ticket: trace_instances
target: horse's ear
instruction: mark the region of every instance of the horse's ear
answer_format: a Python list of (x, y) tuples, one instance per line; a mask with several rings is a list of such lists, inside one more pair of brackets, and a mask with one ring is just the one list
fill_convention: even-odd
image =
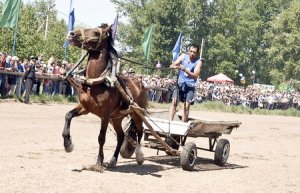
[(107, 26), (107, 27), (102, 30), (107, 33), (112, 32), (112, 26)]

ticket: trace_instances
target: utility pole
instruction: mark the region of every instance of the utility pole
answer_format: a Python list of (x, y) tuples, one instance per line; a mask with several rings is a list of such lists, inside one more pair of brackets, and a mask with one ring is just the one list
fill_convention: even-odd
[(45, 40), (47, 37), (48, 30), (49, 24), (49, 17), (50, 9), (51, 9), (56, 5), (51, 3), (53, 2), (49, 1), (48, 4), (46, 12), (46, 17), (45, 32)]
[(45, 32), (45, 38), (47, 38), (48, 29), (49, 21), (49, 15), (50, 7), (50, 3), (49, 1), (46, 13), (46, 17)]

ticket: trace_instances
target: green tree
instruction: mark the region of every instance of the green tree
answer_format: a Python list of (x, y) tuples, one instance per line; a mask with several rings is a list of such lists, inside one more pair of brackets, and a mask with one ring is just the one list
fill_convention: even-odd
[[(18, 23), (16, 45), (16, 55), (22, 59), (27, 58), (31, 55), (42, 55), (46, 61), (53, 53), (57, 59), (62, 60), (64, 57), (64, 52), (63, 45), (66, 39), (67, 27), (65, 21), (57, 19), (57, 12), (54, 6), (54, 0), (42, 0), (40, 1), (36, 0), (31, 3), (27, 4), (22, 4)], [(13, 29), (7, 28), (0, 28), (0, 49), (9, 53), (11, 52), (13, 45)], [(73, 48), (69, 48), (68, 55), (68, 60), (73, 62), (78, 59), (80, 54), (80, 50)], [(48, 14), (48, 25), (47, 38), (46, 35), (46, 17)], [(1, 4), (0, 7), (1, 10)]]
[(277, 86), (282, 82), (284, 81), (285, 77), (284, 73), (283, 72), (278, 70), (279, 69), (272, 69), (269, 74), (270, 74), (271, 83), (276, 86)]
[(211, 8), (213, 14), (209, 19), (211, 30), (208, 39), (208, 58), (207, 62), (209, 67), (207, 72), (212, 73), (222, 72), (231, 77), (235, 77), (234, 71), (237, 70), (243, 74), (246, 78), (246, 83), (252, 83), (252, 70), (256, 71), (256, 79), (260, 82), (268, 83), (270, 80), (268, 63), (266, 51), (268, 44), (265, 34), (270, 30), (270, 23), (285, 7), (289, 5), (290, 1), (274, 0), (256, 0), (252, 1), (244, 0), (219, 0), (217, 1), (212, 1)]
[(290, 7), (285, 10), (274, 19), (271, 23), (271, 29), (267, 35), (270, 46), (267, 50), (269, 63), (270, 63), (270, 69), (280, 71), (285, 75), (284, 80), (299, 79), (300, 75), (300, 21), (300, 2), (295, 0), (291, 3)]
[(207, 59), (206, 63), (208, 67), (206, 70), (207, 72), (206, 76), (221, 72), (229, 76), (229, 77), (233, 77), (235, 69), (238, 69), (238, 64), (241, 64), (241, 60), (238, 56), (239, 49), (237, 50), (238, 47), (236, 39), (237, 39), (237, 29), (239, 17), (238, 16), (238, 4), (239, 0), (222, 0), (218, 1), (213, 1), (210, 6), (213, 14), (208, 20), (211, 27), (207, 40)]
[[(299, 67), (298, 59), (299, 31), (299, 20), (298, 7), (299, 1), (295, 0), (220, 0), (209, 1), (203, 0), (184, 0), (176, 1), (148, 0), (137, 0), (133, 1), (121, 0), (111, 0), (116, 4), (118, 9), (122, 15), (128, 18), (128, 23), (122, 24), (119, 33), (119, 38), (123, 54), (136, 61), (144, 61), (140, 44), (142, 35), (144, 31), (150, 24), (154, 24), (154, 31), (151, 60), (153, 65), (158, 58), (166, 68), (170, 64), (171, 52), (180, 31), (184, 33), (183, 40), (184, 47), (191, 42), (200, 44), (202, 38), (204, 37), (206, 41), (204, 49), (204, 63), (202, 71), (203, 79), (211, 75), (222, 72), (239, 82), (239, 77), (236, 77), (236, 71), (242, 73), (246, 78), (246, 83), (250, 85), (253, 81), (253, 76), (252, 71), (255, 71), (256, 82), (263, 83), (267, 83), (274, 82), (274, 76), (269, 73), (272, 69), (277, 69), (284, 72), (286, 79), (291, 78), (299, 77), (298, 71)], [(288, 17), (288, 13), (293, 15)]]
[(269, 63), (269, 59), (268, 59), (266, 50), (269, 46), (269, 42), (267, 37), (266, 35), (271, 29), (271, 22), (275, 19), (277, 18), (278, 14), (279, 14), (289, 6), (292, 0), (256, 0), (254, 5), (255, 9), (258, 14), (260, 18), (261, 24), (258, 28), (257, 30), (256, 47), (253, 57), (254, 68), (255, 68), (257, 73), (256, 76), (258, 80), (258, 82), (265, 83), (269, 84), (271, 79), (270, 78), (269, 73), (271, 69), (272, 64)]
[(111, 0), (116, 4), (118, 9), (122, 15), (128, 18), (128, 23), (121, 23), (118, 34), (118, 40), (122, 43), (121, 50), (126, 56), (136, 61), (146, 62), (143, 57), (142, 52), (141, 41), (145, 29), (152, 24), (154, 25), (150, 62), (149, 66), (153, 68), (157, 61), (160, 60), (164, 67), (168, 67), (171, 61), (172, 56), (171, 52), (175, 44), (179, 34), (183, 30), (186, 25), (186, 17), (182, 8), (184, 5), (184, 0), (172, 0), (168, 1), (158, 0), (149, 1), (141, 0), (134, 1), (116, 0)]

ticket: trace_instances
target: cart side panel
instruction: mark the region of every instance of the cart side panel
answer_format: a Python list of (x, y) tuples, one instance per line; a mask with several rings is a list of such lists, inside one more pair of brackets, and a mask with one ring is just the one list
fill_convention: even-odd
[(190, 128), (188, 131), (187, 136), (192, 137), (199, 137), (204, 136), (207, 134), (211, 133), (230, 134), (233, 128), (238, 127), (241, 123), (237, 121), (218, 121), (198, 120), (194, 120), (189, 122), (190, 124)]
[[(189, 128), (190, 124), (188, 123), (183, 122), (179, 121), (171, 121), (163, 119), (157, 118), (146, 118), (150, 124), (156, 132), (160, 132), (164, 133), (168, 135), (169, 134), (181, 135), (182, 136), (186, 134)], [(147, 128), (145, 124), (143, 125), (146, 129)]]

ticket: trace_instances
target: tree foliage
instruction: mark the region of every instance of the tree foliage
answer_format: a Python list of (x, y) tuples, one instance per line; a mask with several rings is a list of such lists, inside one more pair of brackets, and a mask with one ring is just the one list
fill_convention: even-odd
[[(171, 64), (172, 50), (181, 31), (183, 33), (182, 52), (186, 52), (186, 48), (191, 42), (200, 45), (202, 38), (206, 39), (203, 52), (204, 63), (201, 74), (202, 79), (220, 72), (224, 73), (238, 82), (242, 73), (246, 80), (246, 84), (251, 84), (254, 78), (253, 71), (255, 71), (256, 82), (269, 84), (270, 83), (277, 84), (283, 81), (299, 79), (300, 75), (300, 4), (299, 0), (175, 0), (111, 0), (115, 5), (121, 17), (127, 17), (126, 22), (119, 24), (117, 38), (119, 43), (118, 50), (122, 56), (137, 62), (143, 63), (148, 67), (154, 67), (158, 60), (162, 63), (163, 67), (167, 67)], [(58, 20), (55, 8), (47, 11), (48, 4), (53, 4), (55, 0), (36, 0), (32, 3), (22, 6), (18, 26), (16, 54), (22, 57), (27, 57), (33, 54), (38, 55), (42, 53), (46, 59), (53, 53), (59, 58), (63, 58), (64, 54), (63, 45), (67, 30), (65, 21)], [(142, 50), (141, 41), (146, 28), (152, 24), (154, 28), (151, 49), (150, 63), (146, 64)], [(13, 44), (13, 29), (0, 29), (0, 49), (11, 52)], [(139, 66), (127, 62), (127, 65), (142, 73), (155, 73), (156, 71), (146, 70), (145, 66)], [(80, 51), (79, 49), (69, 48), (68, 54), (69, 60), (73, 61), (77, 59)], [(49, 17), (49, 31), (45, 39), (45, 20), (46, 12)], [(172, 71), (164, 71), (164, 74), (168, 74)]]
[(142, 51), (141, 42), (145, 29), (152, 24), (154, 25), (152, 40), (152, 44), (150, 60), (150, 64), (145, 64), (153, 68), (158, 60), (166, 67), (171, 63), (171, 54), (170, 50), (172, 50), (180, 32), (186, 26), (186, 17), (182, 8), (184, 5), (185, 0), (172, 0), (168, 1), (156, 0), (151, 1), (143, 0), (128, 1), (112, 0), (118, 7), (121, 14), (127, 17), (129, 22), (121, 24), (118, 34), (118, 38), (122, 45), (121, 51), (128, 57), (141, 62), (146, 63)]
[[(27, 4), (22, 4), (21, 7), (18, 23), (16, 41), (16, 49), (15, 54), (22, 59), (30, 57), (32, 55), (41, 55), (46, 61), (53, 53), (56, 58), (60, 60), (64, 59), (64, 50), (63, 45), (66, 39), (67, 26), (64, 20), (59, 20), (57, 17), (57, 12), (55, 6), (48, 10), (48, 6), (54, 6), (54, 2), (54, 0), (42, 0), (40, 1), (36, 0), (31, 3)], [(13, 46), (14, 29), (6, 28), (2, 28), (0, 31), (1, 34), (0, 39), (0, 49), (11, 54)], [(78, 58), (80, 50), (71, 48), (68, 55), (68, 59), (73, 62)], [(48, 29), (47, 33), (45, 32), (46, 28), (46, 17), (48, 13)]]
[(271, 22), (272, 30), (269, 31), (267, 35), (269, 42), (270, 46), (267, 50), (270, 67), (271, 70), (277, 70), (284, 75), (284, 80), (296, 79), (300, 77), (300, 15), (300, 1), (294, 1), (288, 8), (281, 13)]
[(182, 51), (185, 51), (185, 46), (190, 43), (196, 43), (200, 45), (201, 39), (205, 38), (205, 43), (203, 55), (204, 63), (202, 70), (202, 78), (205, 79), (209, 76), (221, 72), (226, 74), (233, 79), (238, 79), (236, 71), (243, 74), (246, 79), (246, 84), (251, 84), (253, 81), (253, 70), (256, 74), (256, 82), (263, 83), (279, 83), (273, 79), (282, 78), (279, 74), (283, 73), (284, 77), (281, 81), (292, 79), (296, 79), (300, 77), (299, 72), (300, 67), (299, 58), (299, 40), (300, 36), (299, 15), (300, 4), (298, 0), (214, 0), (210, 1), (204, 0), (180, 0), (176, 1), (152, 0), (112, 0), (116, 5), (121, 15), (127, 17), (128, 22), (123, 23), (119, 31), (119, 40), (122, 45), (122, 53), (128, 57), (136, 60), (145, 62), (142, 55), (141, 44), (140, 42), (145, 28), (151, 24), (155, 26), (151, 58), (152, 66), (158, 58), (163, 63), (164, 67), (168, 67), (171, 59), (171, 51), (177, 39), (179, 32), (183, 31), (183, 47)]

